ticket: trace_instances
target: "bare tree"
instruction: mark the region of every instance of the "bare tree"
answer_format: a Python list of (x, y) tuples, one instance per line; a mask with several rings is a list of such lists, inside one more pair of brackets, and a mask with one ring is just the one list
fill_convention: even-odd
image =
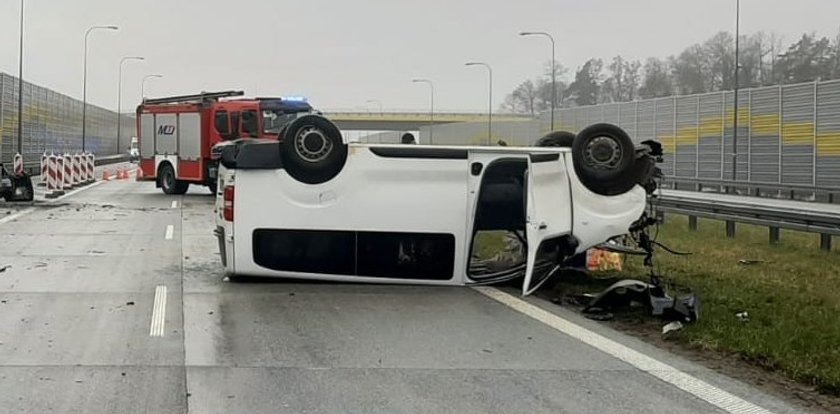
[(821, 79), (831, 78), (831, 45), (829, 39), (824, 37), (819, 39), (813, 34), (804, 34), (796, 43), (792, 44), (780, 58), (778, 65), (782, 83), (789, 83), (806, 82)]
[(532, 80), (526, 80), (519, 85), (512, 93), (507, 96), (502, 106), (503, 109), (514, 113), (517, 113), (535, 115), (537, 109), (536, 104), (538, 97), (538, 89)]
[(684, 50), (679, 56), (670, 58), (671, 72), (676, 89), (679, 94), (691, 94), (708, 92), (714, 87), (713, 78), (714, 78), (711, 59), (710, 55), (707, 49), (698, 44)]
[(602, 80), (602, 74), (603, 62), (599, 59), (592, 58), (587, 61), (576, 73), (574, 82), (569, 85), (568, 91), (577, 106), (593, 105), (598, 102)]
[(734, 89), (735, 62), (734, 55), (734, 37), (728, 32), (719, 32), (709, 39), (703, 44), (703, 49), (709, 64), (709, 70), (708, 74), (711, 82), (709, 91), (726, 90)]
[(838, 28), (838, 32), (832, 43), (831, 47), (830, 56), (830, 71), (829, 75), (831, 79), (840, 79), (840, 28)]
[(644, 99), (668, 96), (673, 95), (673, 87), (672, 80), (668, 65), (666, 62), (657, 58), (648, 58), (643, 69), (644, 74), (642, 83), (639, 89), (639, 96)]
[(628, 61), (620, 56), (615, 56), (608, 67), (609, 74), (603, 83), (601, 93), (600, 102), (624, 102), (633, 100), (637, 95), (637, 91), (639, 87), (639, 74), (641, 66), (640, 62), (636, 61)]

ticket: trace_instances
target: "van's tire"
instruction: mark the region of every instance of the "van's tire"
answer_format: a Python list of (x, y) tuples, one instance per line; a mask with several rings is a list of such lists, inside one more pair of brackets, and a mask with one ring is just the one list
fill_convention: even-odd
[(626, 132), (617, 126), (611, 124), (601, 123), (587, 127), (577, 135), (572, 146), (572, 152), (575, 170), (581, 182), (589, 189), (598, 194), (610, 196), (625, 193), (634, 187), (638, 181), (638, 174), (633, 174), (639, 170), (635, 167), (636, 160), (634, 144)]
[(411, 133), (404, 133), (401, 137), (401, 144), (417, 144), (416, 140), (413, 134)]
[(189, 186), (188, 182), (177, 180), (173, 167), (168, 162), (160, 167), (158, 174), (161, 186), (165, 194), (174, 195), (181, 195), (186, 193)]
[(555, 131), (549, 133), (537, 140), (535, 145), (538, 147), (562, 147), (571, 148), (576, 137), (576, 135), (570, 132), (564, 131)]
[(282, 141), (280, 148), (284, 169), (295, 179), (301, 182), (309, 184), (319, 184), (329, 181), (341, 172), (346, 161), (348, 151), (338, 127), (326, 118), (316, 115), (306, 115), (296, 119), (285, 128), (280, 137)]

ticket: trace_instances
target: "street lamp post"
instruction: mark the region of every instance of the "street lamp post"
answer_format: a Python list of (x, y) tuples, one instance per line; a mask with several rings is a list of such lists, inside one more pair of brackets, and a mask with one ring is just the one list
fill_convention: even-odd
[(417, 83), (427, 83), (430, 87), (430, 120), (429, 139), (429, 143), (432, 144), (433, 142), (433, 135), (434, 113), (434, 86), (432, 81), (428, 79), (413, 79), (412, 82)]
[(118, 30), (118, 27), (113, 25), (106, 26), (93, 26), (87, 29), (84, 40), (84, 57), (83, 80), (83, 104), (82, 111), (83, 109), (82, 120), (82, 152), (85, 152), (86, 134), (86, 108), (87, 104), (86, 99), (87, 73), (88, 38), (91, 32), (98, 29), (107, 30)]
[(378, 104), (379, 108), (380, 116), (384, 115), (383, 114), (383, 105), (380, 100), (370, 99), (365, 102), (367, 103), (374, 103)]
[(123, 57), (120, 61), (119, 69), (118, 90), (117, 117), (117, 151), (120, 152), (121, 150), (120, 142), (121, 134), (121, 118), (122, 114), (121, 105), (121, 95), (122, 71), (124, 62), (131, 60), (140, 61), (144, 60), (144, 57), (136, 56), (130, 57)]
[(551, 56), (551, 69), (552, 85), (551, 108), (550, 121), (551, 129), (553, 132), (555, 125), (554, 121), (555, 103), (557, 94), (556, 93), (556, 81), (555, 58), (555, 43), (554, 39), (552, 35), (546, 32), (521, 32), (519, 36), (528, 36), (539, 35), (547, 37), (550, 41), (552, 50)]
[(20, 5), (20, 11), (19, 58), (18, 101), (18, 110), (17, 143), (18, 153), (23, 154), (22, 141), (22, 132), (23, 114), (22, 110), (23, 106), (23, 67), (24, 45), (24, 1), (21, 0)]
[(164, 75), (156, 74), (150, 74), (152, 75), (147, 75), (142, 78), (141, 85), (141, 100), (145, 101), (145, 83), (147, 79), (154, 78), (162, 78), (163, 76)]
[(734, 112), (733, 131), (732, 178), (733, 182), (737, 181), (737, 173), (738, 149), (737, 145), (738, 139), (738, 113), (739, 107), (738, 103), (739, 81), (739, 37), (740, 15), (740, 0), (736, 0), (736, 22), (735, 45), (735, 63), (734, 86)]
[(483, 66), (488, 69), (489, 77), (489, 94), (488, 117), (488, 140), (487, 142), (488, 146), (491, 145), (492, 137), (492, 107), (493, 109), (492, 100), (492, 88), (493, 82), (492, 69), (489, 64), (482, 62), (469, 62), (464, 65), (469, 66)]

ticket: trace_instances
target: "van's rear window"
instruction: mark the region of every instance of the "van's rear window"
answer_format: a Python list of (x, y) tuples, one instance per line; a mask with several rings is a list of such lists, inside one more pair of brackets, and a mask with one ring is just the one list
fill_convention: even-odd
[(452, 278), (454, 269), (455, 238), (452, 234), (429, 233), (371, 232), (263, 229), (253, 231), (253, 256), (256, 264), (272, 270), (322, 274), (351, 275), (370, 277), (433, 280), (447, 280)]

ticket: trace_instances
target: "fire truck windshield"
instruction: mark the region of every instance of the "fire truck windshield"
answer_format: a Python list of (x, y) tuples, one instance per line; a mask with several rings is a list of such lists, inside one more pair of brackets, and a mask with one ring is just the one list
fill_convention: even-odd
[(298, 114), (311, 112), (313, 108), (306, 101), (289, 100), (278, 98), (256, 98), (260, 100), (260, 106), (262, 114), (264, 127), (262, 132), (269, 135), (274, 134), (279, 134), (281, 128), (296, 118)]
[(295, 113), (286, 113), (281, 110), (271, 109), (263, 109), (262, 113), (264, 124), (264, 134), (279, 134), (282, 127), (292, 121), (298, 115)]

